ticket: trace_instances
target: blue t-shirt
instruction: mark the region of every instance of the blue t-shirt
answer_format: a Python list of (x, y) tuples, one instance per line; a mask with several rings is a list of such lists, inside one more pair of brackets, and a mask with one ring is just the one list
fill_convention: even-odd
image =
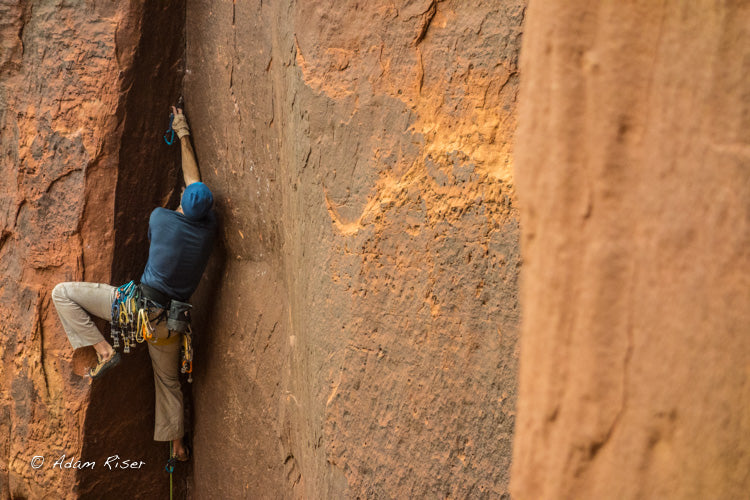
[(202, 221), (191, 221), (178, 212), (159, 207), (150, 214), (148, 235), (150, 242), (148, 261), (141, 278), (141, 282), (175, 299), (186, 302), (197, 287), (208, 261), (213, 244), (216, 228), (216, 219), (213, 209)]

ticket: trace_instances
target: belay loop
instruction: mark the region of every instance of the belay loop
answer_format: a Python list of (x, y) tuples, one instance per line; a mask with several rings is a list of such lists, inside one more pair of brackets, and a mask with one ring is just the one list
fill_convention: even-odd
[(164, 139), (166, 143), (166, 144), (171, 146), (174, 142), (174, 140), (175, 132), (173, 128), (173, 124), (174, 114), (170, 113), (169, 123), (169, 127), (164, 135)]

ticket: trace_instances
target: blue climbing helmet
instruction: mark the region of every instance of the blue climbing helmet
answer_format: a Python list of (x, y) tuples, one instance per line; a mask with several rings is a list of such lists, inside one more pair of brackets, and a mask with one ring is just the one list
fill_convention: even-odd
[(209, 188), (203, 182), (194, 182), (187, 186), (183, 193), (181, 201), (182, 211), (186, 218), (195, 221), (201, 220), (207, 215), (213, 204), (213, 196)]

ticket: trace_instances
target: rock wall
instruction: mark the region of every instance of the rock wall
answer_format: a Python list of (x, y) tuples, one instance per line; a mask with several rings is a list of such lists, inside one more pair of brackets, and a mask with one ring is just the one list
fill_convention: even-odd
[(518, 83), (517, 59), (524, 8), (521, 2), (446, 1), (370, 2), (187, 2), (187, 64), (184, 93), (204, 180), (215, 190), (223, 222), (222, 243), (195, 300), (207, 306), (196, 313), (200, 336), (196, 368), (194, 492), (197, 498), (282, 497), (292, 498), (421, 497), (503, 497), (507, 492), (516, 392), (518, 232), (510, 154)]
[[(195, 297), (196, 349), (194, 406), (187, 397), (195, 460), (175, 477), (178, 498), (507, 497), (517, 382), (519, 231), (510, 152), (514, 131), (523, 2), (458, 1), (344, 2), (281, 1), (61, 2), (17, 0), (0, 4), (0, 267), (3, 344), (0, 348), (0, 498), (161, 498), (167, 494), (163, 446), (152, 443), (153, 393), (148, 357), (142, 347), (105, 378), (91, 385), (77, 376), (94, 357), (90, 348), (71, 353), (48, 294), (63, 279), (122, 283), (139, 276), (146, 257), (146, 219), (153, 207), (174, 203), (179, 195), (178, 152), (162, 144), (166, 106), (177, 98), (183, 73), (188, 115), (203, 177), (215, 192), (223, 235)], [(100, 463), (96, 470), (31, 469), (30, 459), (37, 454), (50, 459), (64, 454)], [(147, 462), (143, 471), (104, 471), (100, 465), (113, 453)]]
[(41, 498), (43, 492), (59, 491), (63, 497), (73, 487), (75, 473), (64, 474), (48, 469), (32, 470), (29, 463), (34, 454), (80, 452), (82, 441), (80, 430), (88, 400), (88, 386), (71, 368), (71, 351), (49, 299), (54, 283), (70, 279), (108, 280), (111, 249), (112, 199), (116, 182), (108, 173), (116, 170), (117, 155), (118, 62), (116, 58), (115, 26), (124, 13), (110, 6), (91, 7), (85, 14), (78, 11), (80, 4), (61, 8), (52, 2), (4, 2), (0, 8), (0, 204), (0, 312), (3, 342), (0, 346), (0, 383), (3, 395), (0, 410), (0, 497)]
[(523, 79), (515, 164), (523, 224), (523, 322), (519, 409), (514, 455), (512, 490), (515, 498), (746, 498), (750, 487), (750, 335), (750, 80), (750, 6), (745, 2), (570, 2), (560, 0), (530, 3), (521, 64)]
[[(161, 472), (166, 451), (152, 443), (153, 389), (145, 351), (122, 363), (119, 374), (91, 385), (79, 376), (94, 357), (92, 348), (72, 352), (49, 296), (59, 281), (81, 280), (117, 283), (133, 278), (144, 258), (144, 244), (147, 232), (129, 218), (165, 201), (177, 185), (176, 152), (160, 145), (167, 103), (177, 95), (183, 67), (173, 67), (184, 50), (183, 28), (184, 8), (177, 2), (146, 7), (140, 2), (6, 1), (0, 4), (0, 315), (2, 339), (0, 350), (0, 498), (136, 497), (156, 491), (166, 495), (168, 485)], [(146, 460), (152, 468), (127, 474), (102, 471), (103, 461), (112, 453)], [(50, 464), (62, 455), (99, 463), (96, 472), (54, 469)], [(37, 470), (31, 468), (31, 458), (44, 455), (46, 463)], [(140, 184), (135, 188), (127, 181), (136, 170)], [(173, 169), (163, 168), (169, 160)]]
[[(524, 330), (512, 488), (516, 498), (742, 498), (750, 488), (749, 355), (750, 249), (750, 85), (750, 7), (740, 4), (532, 2), (525, 30), (518, 146), (511, 158), (519, 80), (517, 57), (525, 11), (522, 1), (407, 0), (395, 2), (278, 1), (62, 2), (16, 0), (0, 4), (0, 385), (0, 497), (152, 498), (166, 495), (162, 448), (151, 441), (153, 386), (143, 348), (103, 381), (90, 385), (79, 378), (92, 352), (71, 352), (48, 297), (55, 282), (73, 279), (119, 283), (138, 276), (145, 260), (145, 218), (153, 207), (177, 201), (179, 181), (176, 151), (161, 144), (164, 108), (178, 96), (183, 73), (187, 109), (204, 178), (216, 193), (223, 236), (196, 296), (197, 357), (189, 424), (194, 436), (194, 462), (177, 476), (177, 495), (198, 498), (507, 497), (517, 392), (519, 231), (515, 179), (524, 213)], [(150, 465), (138, 473), (31, 469), (31, 457), (69, 455), (99, 461), (111, 453), (136, 456)]]

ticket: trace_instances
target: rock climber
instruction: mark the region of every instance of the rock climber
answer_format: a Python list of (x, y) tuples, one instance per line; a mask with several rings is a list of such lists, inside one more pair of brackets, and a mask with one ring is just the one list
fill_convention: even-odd
[[(184, 431), (183, 397), (179, 379), (180, 334), (167, 328), (167, 322), (158, 320), (165, 317), (172, 301), (187, 302), (198, 285), (207, 263), (216, 233), (216, 219), (213, 208), (213, 194), (202, 181), (190, 139), (190, 131), (182, 109), (172, 106), (173, 129), (179, 138), (181, 146), (181, 163), (185, 186), (179, 207), (175, 210), (158, 207), (152, 211), (149, 221), (148, 236), (150, 241), (148, 259), (140, 281), (140, 291), (156, 307), (149, 310), (149, 318), (156, 323), (152, 336), (148, 341), (148, 350), (152, 363), (155, 385), (155, 421), (154, 440), (172, 442), (172, 456), (181, 461), (189, 460), (189, 451), (183, 441)], [(52, 297), (64, 329), (74, 350), (91, 344), (97, 353), (98, 363), (86, 373), (93, 379), (98, 378), (120, 361), (120, 354), (102, 335), (91, 319), (91, 315), (110, 320), (118, 289), (105, 283), (66, 282), (54, 286)]]

